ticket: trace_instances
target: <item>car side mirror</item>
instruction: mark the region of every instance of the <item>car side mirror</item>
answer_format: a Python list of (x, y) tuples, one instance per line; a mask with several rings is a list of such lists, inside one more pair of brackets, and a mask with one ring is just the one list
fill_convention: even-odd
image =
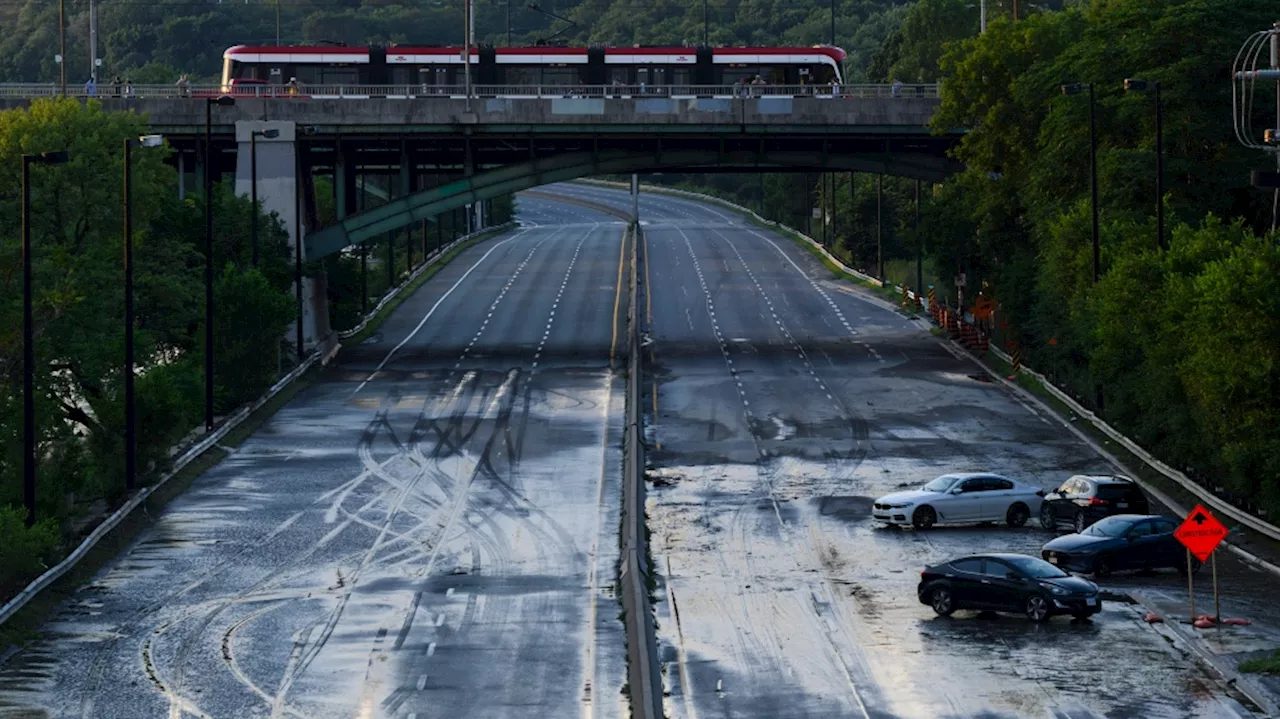
[(1130, 534), (1125, 536), (1127, 537), (1126, 538), (1129, 543), (1132, 543), (1136, 541), (1139, 537), (1138, 535)]
[(952, 494), (956, 494), (956, 495), (964, 493), (964, 489), (961, 487), (955, 487), (957, 488), (952, 489), (950, 493)]
[(1014, 571), (1008, 571), (1005, 578), (1016, 581), (1021, 581), (1024, 579), (1021, 575)]

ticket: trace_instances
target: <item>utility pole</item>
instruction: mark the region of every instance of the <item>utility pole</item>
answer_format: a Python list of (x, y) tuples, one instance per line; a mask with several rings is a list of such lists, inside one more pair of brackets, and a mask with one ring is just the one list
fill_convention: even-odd
[(473, 0), (464, 0), (464, 48), (462, 58), (464, 66), (464, 73), (466, 108), (467, 113), (471, 111), (471, 99), (472, 93), (470, 59), (473, 28), (472, 29), (473, 11)]
[(830, 41), (832, 46), (836, 46), (836, 4), (835, 0), (831, 0), (830, 9), (830, 21), (831, 39)]
[(986, 25), (986, 0), (980, 0), (979, 8), (980, 10), (980, 34), (985, 33)]
[(511, 4), (514, 0), (507, 0), (505, 4), (506, 18), (506, 47), (512, 47), (511, 30)]
[(97, 34), (97, 23), (96, 0), (90, 0), (90, 7), (89, 18), (90, 28), (89, 32), (90, 52), (90, 77), (96, 85), (98, 81), (97, 73), (98, 69)]
[(708, 0), (703, 0), (703, 11), (704, 29), (703, 46), (709, 46), (709, 29)]
[(276, 0), (275, 5), (275, 40), (276, 46), (280, 46), (280, 30), (281, 24), (280, 11), (280, 0)]
[(65, 98), (67, 91), (66, 62), (65, 9), (65, 0), (59, 0), (59, 39), (60, 45), (58, 65), (59, 63), (60, 90), (61, 96)]

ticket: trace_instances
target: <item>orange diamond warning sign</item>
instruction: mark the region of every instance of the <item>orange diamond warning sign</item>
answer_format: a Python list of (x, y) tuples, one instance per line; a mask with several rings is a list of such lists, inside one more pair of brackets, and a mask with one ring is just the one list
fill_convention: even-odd
[(1227, 528), (1221, 523), (1202, 505), (1197, 505), (1187, 516), (1173, 535), (1201, 561), (1206, 561), (1211, 553), (1226, 536), (1228, 532)]

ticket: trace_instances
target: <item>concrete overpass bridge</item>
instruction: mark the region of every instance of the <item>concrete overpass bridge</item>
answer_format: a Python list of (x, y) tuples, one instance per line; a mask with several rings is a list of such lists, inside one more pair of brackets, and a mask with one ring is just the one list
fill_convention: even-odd
[[(928, 126), (939, 102), (936, 86), (907, 86), (900, 97), (886, 85), (844, 86), (838, 95), (801, 94), (794, 88), (750, 88), (760, 96), (734, 97), (732, 88), (718, 88), (685, 96), (623, 95), (613, 88), (552, 89), (557, 94), (473, 97), (392, 95), (363, 89), (360, 95), (236, 97), (234, 106), (211, 105), (212, 174), (235, 173), (237, 193), (248, 194), (251, 183), (249, 153), (256, 144), (258, 193), (265, 209), (278, 213), (296, 243), (301, 237), (305, 259), (312, 260), (413, 227), (434, 223), (458, 209), (535, 186), (593, 175), (657, 171), (854, 172), (880, 173), (937, 182), (962, 168), (946, 155), (964, 133), (959, 130), (935, 135)], [(135, 96), (99, 98), (106, 109), (145, 113), (155, 132), (167, 135), (185, 187), (200, 187), (207, 106), (215, 91), (192, 89), (193, 97), (177, 97), (173, 87), (136, 87)], [(321, 228), (317, 210), (315, 178), (331, 177), (338, 221)], [(370, 177), (390, 198), (382, 205), (361, 210), (359, 187)], [(24, 106), (37, 92), (0, 88), (0, 107)], [(325, 335), (326, 321), (309, 320), (308, 339)]]

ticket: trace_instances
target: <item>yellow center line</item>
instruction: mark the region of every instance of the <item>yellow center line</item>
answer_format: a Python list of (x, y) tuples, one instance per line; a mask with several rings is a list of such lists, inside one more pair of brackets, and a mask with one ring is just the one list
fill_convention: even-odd
[(625, 249), (627, 244), (627, 231), (624, 230), (620, 247), (617, 281), (613, 314), (613, 330), (611, 342), (610, 357), (610, 369), (614, 370), (615, 355), (618, 331), (619, 317), (618, 313), (620, 305), (625, 253)]

